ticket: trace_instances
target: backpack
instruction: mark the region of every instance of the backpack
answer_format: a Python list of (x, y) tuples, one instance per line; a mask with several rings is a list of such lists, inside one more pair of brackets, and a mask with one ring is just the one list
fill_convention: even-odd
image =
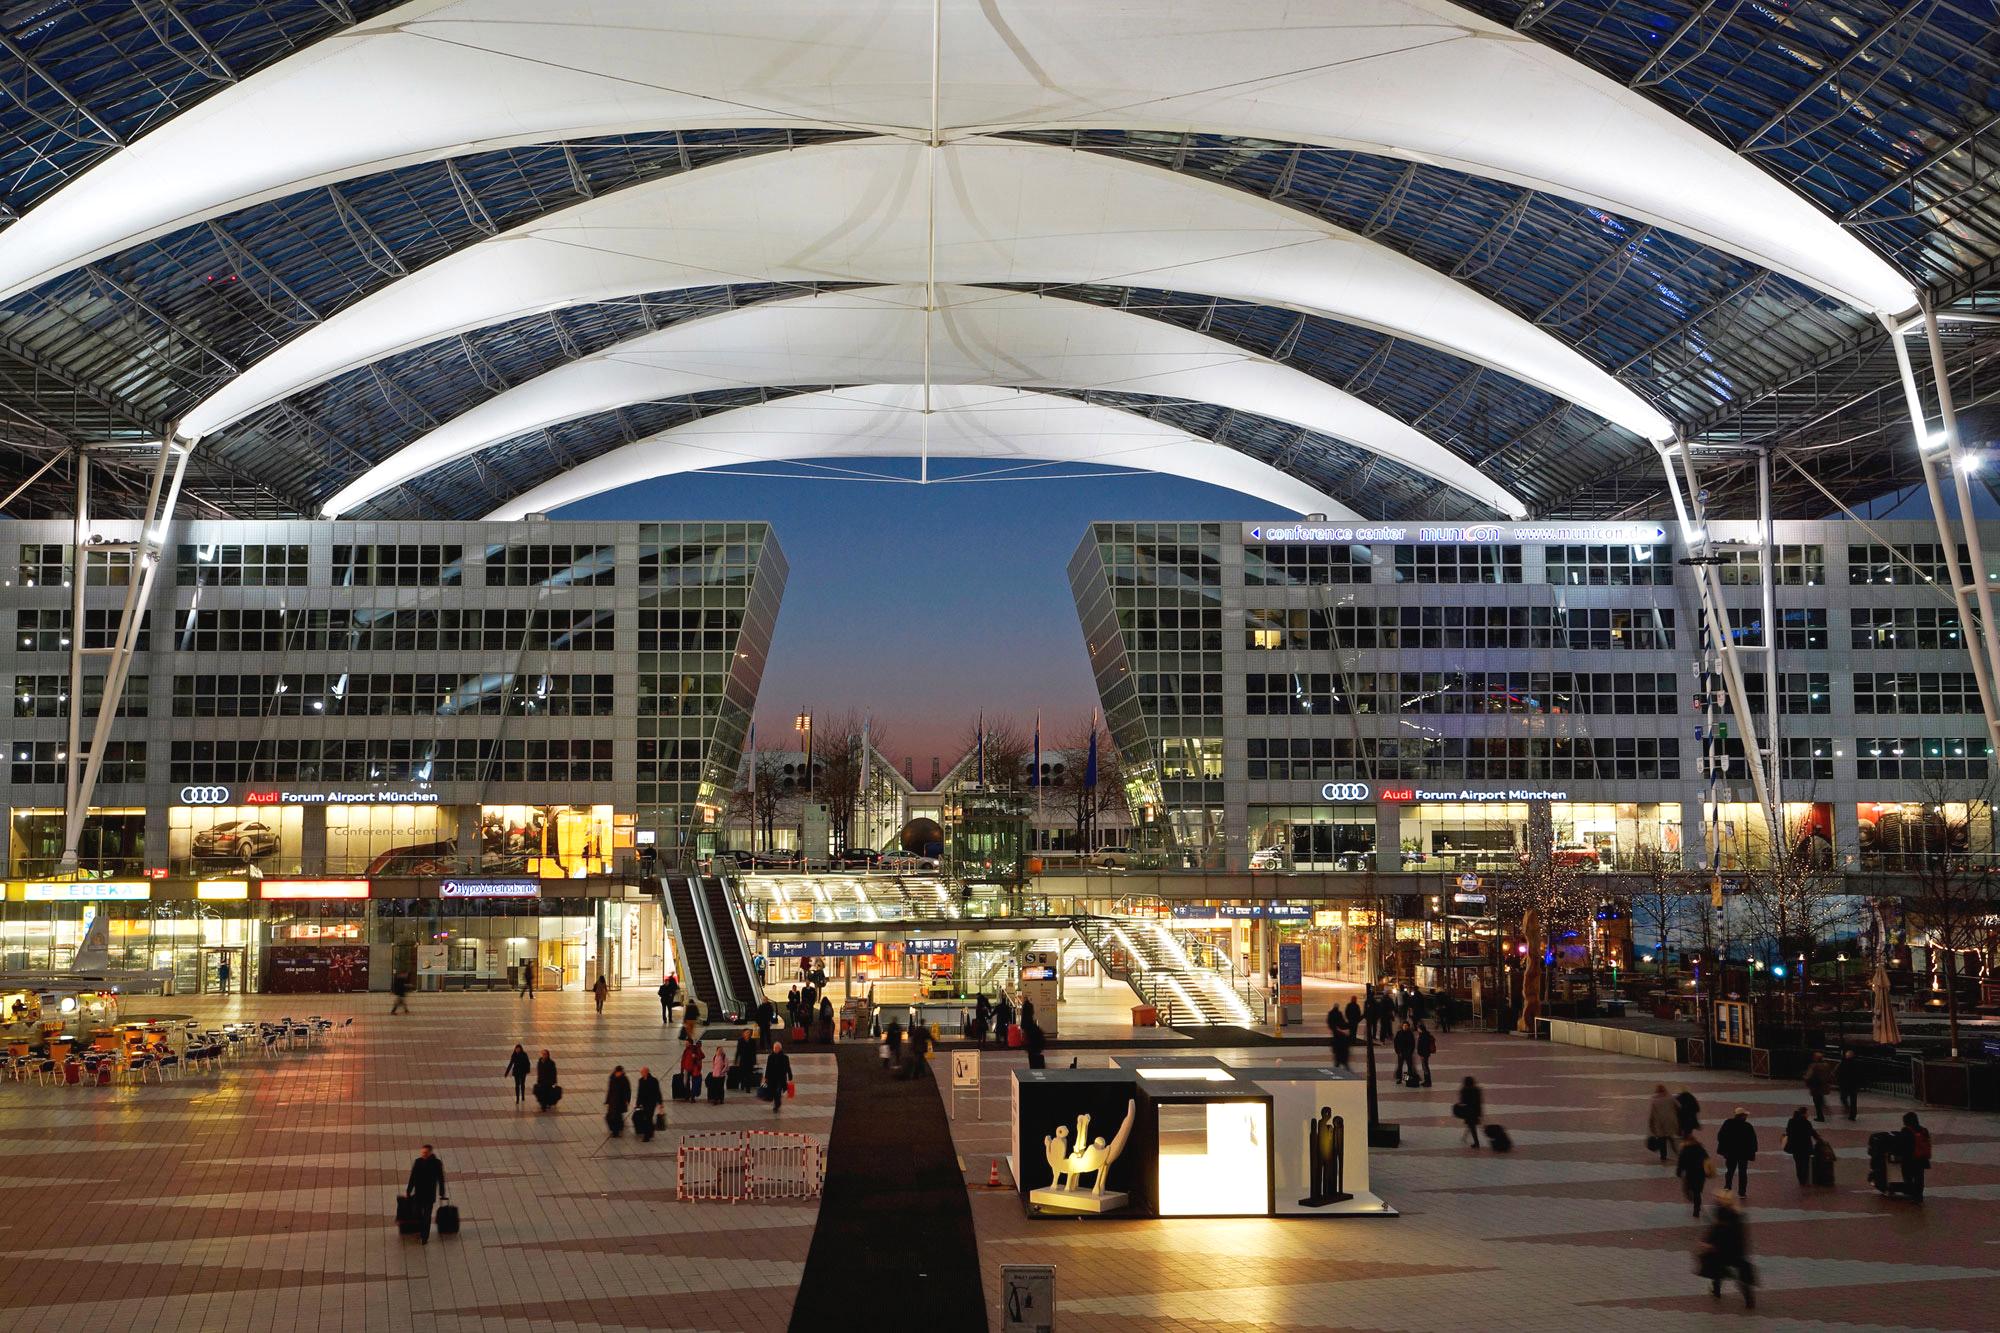
[(1928, 1166), (1932, 1156), (1931, 1137), (1927, 1129), (1917, 1128), (1912, 1131), (1912, 1156), (1915, 1163)]

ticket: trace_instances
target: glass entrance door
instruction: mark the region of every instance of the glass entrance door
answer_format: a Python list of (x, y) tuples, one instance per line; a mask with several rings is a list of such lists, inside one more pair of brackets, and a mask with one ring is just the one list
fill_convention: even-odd
[(199, 989), (202, 994), (239, 994), (245, 992), (247, 984), (245, 972), (245, 951), (242, 947), (212, 946), (201, 949), (201, 972)]

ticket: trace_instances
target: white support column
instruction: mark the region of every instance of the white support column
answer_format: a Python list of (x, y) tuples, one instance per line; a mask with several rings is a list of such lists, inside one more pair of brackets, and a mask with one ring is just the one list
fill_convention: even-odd
[[(1772, 756), (1759, 744), (1758, 729), (1743, 678), (1738, 649), (1732, 636), (1720, 579), (1712, 565), (1698, 563), (1692, 566), (1703, 611), (1719, 646), (1718, 658), (1725, 687), (1737, 722), (1746, 763), (1758, 804), (1766, 814), (1767, 830), (1775, 847), (1783, 840), (1782, 811), (1775, 807), (1765, 765)], [(1700, 505), (1700, 491), (1692, 463), (1692, 450), (1686, 441), (1678, 441), (1673, 445), (1656, 444), (1668, 479), (1669, 489), (1690, 556), (1700, 560), (1708, 543), (1705, 513), (1699, 506), (1691, 511), (1688, 504)], [(1681, 475), (1676, 475), (1671, 454), (1676, 449), (1680, 455)], [(1687, 491), (1681, 491), (1684, 476)]]
[(1789, 852), (1789, 836), (1782, 823), (1785, 808), (1781, 711), (1782, 693), (1778, 671), (1779, 633), (1775, 603), (1775, 566), (1777, 550), (1772, 503), (1772, 460), (1769, 448), (1760, 453), (1758, 462), (1760, 585), (1767, 687), (1765, 724), (1769, 759), (1768, 779), (1771, 802), (1781, 823), (1771, 832), (1774, 839), (1784, 837)]
[[(177, 440), (171, 432), (162, 441), (152, 473), (138, 541), (132, 544), (133, 564), (128, 577), (125, 600), (115, 634), (88, 753), (80, 781), (74, 783), (66, 813), (65, 836), (61, 869), (65, 874), (77, 869), (81, 835), (150, 600), (152, 587), (194, 443)], [(80, 718), (81, 697), (73, 694), (70, 701), (71, 731), (75, 736)], [(83, 585), (82, 549), (73, 576), (79, 586)], [(72, 626), (73, 643), (81, 644), (81, 623)], [(69, 754), (69, 773), (76, 773), (76, 750)]]
[(90, 462), (88, 452), (79, 447), (74, 451), (77, 469), (72, 540), (69, 553), (70, 588), (68, 695), (66, 701), (65, 800), (65, 811), (76, 809), (81, 772), (74, 761), (80, 746), (85, 657), (84, 648), (85, 594), (90, 495)]
[[(1972, 566), (1967, 575), (1980, 607), (1980, 626), (1990, 672), (2000, 665), (2000, 620), (1996, 620), (1992, 584), (1986, 566), (1970, 488), (1968, 459), (1963, 450), (1935, 311), (1927, 300), (1921, 310), (1931, 360), (1935, 389), (1961, 527)], [(1946, 557), (1956, 566), (1956, 543), (1946, 540)]]
[(1965, 572), (1955, 557), (1957, 543), (1951, 530), (1938, 473), (1938, 448), (1931, 443), (1932, 435), (1901, 328), (1886, 318), (1910, 417), (1916, 449), (1941, 546), (1954, 557), (1947, 561), (1953, 597), (1960, 621), (1962, 643), (1968, 655), (1982, 703), (1989, 741), (2000, 754), (2000, 709), (1996, 705), (1993, 669), (1997, 661), (1986, 651), (1985, 640), (1973, 611)]

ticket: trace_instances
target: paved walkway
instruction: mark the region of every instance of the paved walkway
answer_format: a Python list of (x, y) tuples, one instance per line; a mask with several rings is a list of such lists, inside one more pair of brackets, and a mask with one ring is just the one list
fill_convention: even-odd
[[(282, 1328), (315, 1331), (669, 1329), (782, 1330), (817, 1216), (814, 1205), (676, 1204), (675, 1143), (684, 1129), (772, 1128), (768, 1108), (739, 1095), (722, 1107), (670, 1107), (670, 1128), (651, 1143), (606, 1139), (599, 1103), (609, 1066), (650, 1064), (663, 1080), (678, 1054), (649, 988), (613, 995), (601, 1019), (583, 994), (412, 996), (412, 1014), (390, 1018), (388, 996), (141, 1000), (136, 1006), (217, 1017), (323, 1014), (357, 1021), (324, 1047), (242, 1058), (161, 1086), (59, 1089), (0, 1082), (0, 1326), (14, 1333)], [(465, 1220), (463, 1234), (421, 1246), (396, 1234), (392, 1208), (419, 1143), (435, 1143)], [(502, 1068), (514, 1041), (553, 1050), (567, 1095), (555, 1114), (517, 1107)], [(782, 1129), (827, 1133), (833, 1102), (833, 1060), (805, 1053), (794, 1060), (799, 1094), (782, 1115)]]
[[(1001, 1263), (1053, 1263), (1058, 1269), (1059, 1325), (1109, 1333), (1185, 1333), (1192, 1330), (1347, 1330), (1630, 1329), (1661, 1333), (1756, 1323), (1777, 1330), (2000, 1329), (2000, 1118), (1924, 1110), (1937, 1155), (1923, 1208), (1882, 1199), (1865, 1185), (1865, 1132), (1894, 1125), (1910, 1102), (1864, 1098), (1862, 1122), (1823, 1125), (1840, 1155), (1836, 1189), (1801, 1192), (1776, 1145), (1784, 1119), (1805, 1097), (1793, 1086), (1508, 1038), (1458, 1033), (1445, 1038), (1432, 1090), (1382, 1089), (1383, 1118), (1401, 1123), (1405, 1147), (1372, 1157), (1373, 1188), (1403, 1212), (1400, 1220), (1026, 1220), (1013, 1193), (984, 1190), (990, 1159), (1005, 1152), (1009, 1075), (1020, 1058), (988, 1053), (983, 1117), (954, 1122), (967, 1168), (989, 1301), (997, 1301)], [(1703, 1142), (1738, 1103), (1751, 1110), (1763, 1147), (1750, 1187), (1749, 1231), (1764, 1283), (1756, 1310), (1746, 1315), (1733, 1293), (1717, 1304), (1690, 1271), (1698, 1234), (1669, 1172), (1643, 1146), (1645, 1105), (1655, 1082), (1691, 1087), (1703, 1104)], [(1465, 1073), (1482, 1081), (1490, 1118), (1509, 1126), (1518, 1147), (1506, 1157), (1468, 1149), (1448, 1110)], [(1239, 1064), (1273, 1058), (1268, 1048), (1205, 1052)], [(1108, 1063), (1081, 1052), (1083, 1065)]]

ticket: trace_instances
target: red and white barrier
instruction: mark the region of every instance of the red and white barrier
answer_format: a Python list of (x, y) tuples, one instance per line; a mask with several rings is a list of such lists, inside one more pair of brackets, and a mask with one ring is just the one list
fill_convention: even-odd
[(805, 1134), (765, 1131), (724, 1131), (683, 1134), (677, 1153), (678, 1177), (676, 1196), (681, 1201), (713, 1200), (730, 1202), (814, 1198), (821, 1194), (825, 1172), (825, 1147)]

